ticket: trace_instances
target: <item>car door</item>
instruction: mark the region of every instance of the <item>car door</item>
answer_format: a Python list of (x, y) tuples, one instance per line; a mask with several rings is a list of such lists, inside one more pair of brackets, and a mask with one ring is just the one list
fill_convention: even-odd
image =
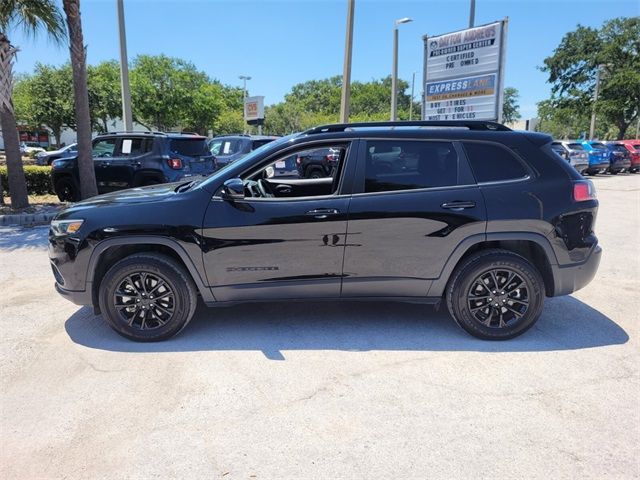
[(92, 156), (94, 164), (97, 185), (99, 193), (104, 193), (114, 190), (112, 183), (111, 171), (109, 168), (116, 154), (117, 140), (116, 138), (113, 137), (109, 138), (99, 138), (94, 140), (92, 144)]
[[(475, 235), (484, 237), (486, 225), (486, 212), (483, 197), (473, 178), (460, 146), (451, 141), (437, 140), (372, 139), (361, 142), (352, 200), (350, 205), (347, 240), (345, 252), (342, 297), (426, 297), (433, 280), (439, 277), (446, 261), (461, 241)], [(384, 152), (384, 162), (378, 161)]]
[[(350, 165), (355, 167), (355, 149), (351, 142), (343, 142), (335, 147), (340, 148), (342, 168), (338, 169), (333, 183), (321, 178), (322, 186), (311, 185), (318, 180), (306, 180), (309, 188), (297, 187), (302, 196), (292, 197), (280, 197), (276, 190), (277, 185), (269, 185), (276, 196), (269, 198), (246, 197), (235, 201), (223, 199), (221, 195), (214, 195), (205, 215), (203, 228), (204, 260), (208, 280), (217, 301), (258, 300), (301, 298), (340, 297), (344, 248), (347, 225), (347, 215), (350, 197), (349, 192)], [(273, 156), (256, 168), (264, 172), (263, 181), (268, 177), (266, 173), (274, 164), (310, 147), (302, 147), (293, 151)], [(246, 180), (257, 173), (252, 171), (240, 177)]]

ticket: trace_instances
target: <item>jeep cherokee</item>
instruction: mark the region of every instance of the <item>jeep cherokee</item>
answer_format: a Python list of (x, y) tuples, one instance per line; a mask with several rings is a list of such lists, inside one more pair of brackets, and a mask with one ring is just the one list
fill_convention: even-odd
[[(446, 306), (457, 323), (469, 333), (483, 339), (503, 340), (522, 334), (534, 324), (542, 312), (544, 297), (566, 295), (588, 284), (595, 275), (602, 254), (593, 230), (598, 204), (593, 186), (552, 149), (549, 135), (514, 131), (494, 122), (390, 122), (325, 125), (279, 139), (263, 146), (203, 179), (116, 192), (85, 200), (62, 210), (52, 222), (49, 237), (49, 254), (58, 292), (78, 305), (92, 305), (121, 336), (140, 341), (165, 340), (183, 329), (192, 317), (199, 298), (208, 306), (223, 306), (238, 302), (306, 299), (406, 301)], [(267, 170), (279, 161), (320, 148), (331, 148), (338, 156), (332, 177), (316, 179), (268, 178)], [(379, 152), (393, 152), (403, 168), (380, 169), (374, 159)]]

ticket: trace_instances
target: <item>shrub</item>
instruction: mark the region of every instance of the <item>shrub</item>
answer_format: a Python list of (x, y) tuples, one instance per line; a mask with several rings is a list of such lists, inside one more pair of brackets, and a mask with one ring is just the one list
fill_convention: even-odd
[[(27, 186), (28, 195), (39, 195), (53, 193), (50, 178), (51, 168), (47, 166), (39, 166), (25, 165), (24, 168)], [(2, 178), (2, 183), (5, 190), (5, 195), (10, 195), (7, 172), (7, 167), (4, 165), (0, 167), (0, 175)]]

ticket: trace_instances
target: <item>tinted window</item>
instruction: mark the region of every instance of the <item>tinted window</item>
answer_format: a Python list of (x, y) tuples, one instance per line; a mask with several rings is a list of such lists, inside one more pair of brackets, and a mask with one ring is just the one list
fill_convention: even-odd
[(192, 139), (172, 139), (170, 143), (170, 149), (172, 153), (188, 156), (200, 156), (209, 154), (205, 138), (194, 138)]
[(618, 144), (613, 144), (615, 145), (611, 145), (612, 150), (617, 151), (626, 151), (626, 147), (625, 149), (624, 145)]
[(251, 149), (254, 150), (274, 140), (272, 139), (263, 139), (261, 140), (254, 140), (252, 143), (252, 145)]
[(92, 157), (97, 158), (112, 157), (115, 147), (115, 139), (104, 139), (106, 140), (101, 140), (94, 143), (92, 149)]
[(448, 142), (439, 142), (387, 140), (383, 141), (367, 141), (367, 147), (365, 173), (365, 192), (375, 192), (426, 188), (456, 185), (458, 180), (458, 155), (452, 143)]
[(466, 152), (477, 182), (484, 182), (501, 181), (521, 178), (526, 176), (527, 172), (521, 163), (511, 152), (504, 148), (499, 146), (486, 143), (465, 142), (464, 145)]
[(122, 156), (138, 156), (148, 152), (151, 149), (152, 141), (151, 139), (141, 138), (126, 138), (122, 140), (121, 148), (121, 152)]
[(640, 150), (640, 144), (634, 144), (633, 146), (635, 149), (636, 150)]
[(570, 143), (569, 145), (568, 143), (568, 148), (572, 150), (578, 150), (583, 151), (584, 149), (584, 148), (581, 144), (577, 143)]
[(605, 145), (601, 143), (593, 142), (595, 143), (591, 143), (591, 146), (595, 149), (606, 149), (606, 145)]
[(214, 139), (211, 143), (209, 148), (212, 154), (218, 156), (231, 155), (237, 153), (241, 150), (242, 146), (241, 140), (237, 139)]

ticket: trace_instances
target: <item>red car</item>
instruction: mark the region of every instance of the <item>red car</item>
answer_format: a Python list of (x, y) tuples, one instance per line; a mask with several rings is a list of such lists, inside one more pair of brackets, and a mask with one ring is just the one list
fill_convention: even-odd
[(630, 172), (636, 172), (640, 171), (640, 139), (633, 139), (629, 140), (620, 140), (615, 142), (615, 143), (624, 145), (626, 149), (630, 152), (631, 160)]

